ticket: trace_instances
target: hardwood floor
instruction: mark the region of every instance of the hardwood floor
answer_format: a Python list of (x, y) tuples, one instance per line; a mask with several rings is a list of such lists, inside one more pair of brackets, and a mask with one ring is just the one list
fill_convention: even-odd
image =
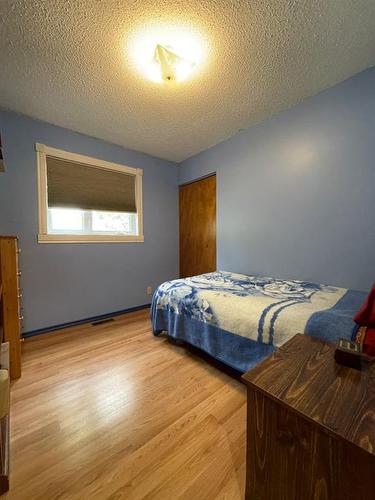
[(246, 402), (245, 387), (239, 382), (182, 348), (171, 344), (165, 339), (152, 337), (147, 310), (117, 317), (113, 322), (95, 326), (85, 325), (33, 338), (23, 343), (23, 377), (12, 384), (11, 397), (11, 489), (4, 498), (20, 500), (27, 499), (164, 499), (240, 499), (244, 497), (245, 473), (245, 436)]

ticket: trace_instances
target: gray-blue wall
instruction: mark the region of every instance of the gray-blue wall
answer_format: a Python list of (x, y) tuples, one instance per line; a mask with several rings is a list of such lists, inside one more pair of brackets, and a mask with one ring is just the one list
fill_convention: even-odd
[(184, 183), (212, 172), (217, 172), (218, 232), (218, 269), (314, 281), (358, 289), (368, 289), (375, 278), (375, 68), (372, 68), (279, 114), (184, 162), (180, 167), (179, 183)]
[[(121, 148), (87, 136), (11, 113), (2, 112), (0, 116), (0, 128), (5, 156), (6, 172), (0, 174), (0, 234), (14, 234), (19, 236), (21, 249), (22, 285), (24, 292), (24, 330), (29, 331), (144, 304), (151, 301), (146, 292), (147, 285), (155, 287), (161, 282), (178, 276), (178, 211), (177, 168), (175, 164)], [(145, 243), (79, 244), (37, 244), (37, 179), (35, 142), (118, 163), (142, 168), (144, 172), (143, 181), (144, 225)]]

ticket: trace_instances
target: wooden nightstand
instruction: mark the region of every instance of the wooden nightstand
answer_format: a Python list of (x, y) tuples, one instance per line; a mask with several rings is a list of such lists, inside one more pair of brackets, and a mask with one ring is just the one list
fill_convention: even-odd
[(335, 346), (304, 335), (297, 335), (277, 351), (242, 377), (248, 387), (247, 451), (246, 499), (255, 500), (375, 500), (375, 363), (366, 371), (359, 371), (339, 365), (333, 360)]

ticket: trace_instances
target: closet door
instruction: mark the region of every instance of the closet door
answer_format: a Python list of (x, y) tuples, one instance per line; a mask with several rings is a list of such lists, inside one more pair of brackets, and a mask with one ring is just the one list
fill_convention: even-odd
[(185, 277), (210, 272), (216, 270), (216, 174), (202, 179), (179, 187), (179, 212), (180, 234), (180, 276)]

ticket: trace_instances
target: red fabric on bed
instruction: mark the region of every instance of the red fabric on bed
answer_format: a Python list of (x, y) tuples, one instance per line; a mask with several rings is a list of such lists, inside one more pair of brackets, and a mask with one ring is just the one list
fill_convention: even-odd
[(375, 328), (367, 328), (365, 338), (363, 344), (363, 352), (371, 356), (375, 356)]
[(359, 311), (354, 317), (354, 321), (361, 326), (374, 327), (375, 329), (375, 283), (374, 283), (367, 298), (365, 302)]
[(362, 348), (363, 352), (371, 356), (375, 356), (375, 283), (374, 283), (365, 302), (359, 311), (354, 317), (354, 320), (359, 326), (356, 339), (358, 343), (362, 344)]

